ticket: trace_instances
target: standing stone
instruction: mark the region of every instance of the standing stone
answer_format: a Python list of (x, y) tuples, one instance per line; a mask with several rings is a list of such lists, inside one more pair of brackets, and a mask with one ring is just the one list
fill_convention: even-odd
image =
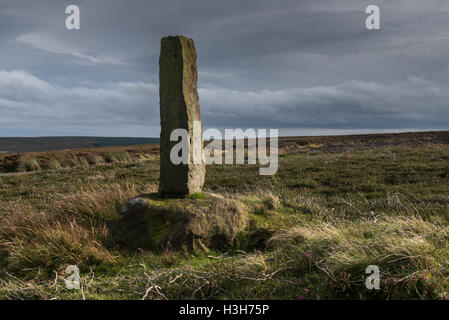
[[(197, 88), (197, 78), (196, 51), (192, 39), (181, 36), (170, 36), (161, 39), (161, 49), (159, 62), (160, 108), (161, 123), (160, 146), (160, 184), (159, 191), (164, 196), (181, 196), (201, 191), (205, 178), (205, 163), (202, 156), (199, 164), (193, 164), (195, 147), (193, 147), (194, 135), (193, 124), (195, 120), (201, 122), (199, 99)], [(170, 151), (177, 141), (169, 141), (172, 131), (179, 128), (187, 130), (189, 134), (190, 146), (189, 164), (173, 164), (170, 159)], [(203, 150), (202, 130), (200, 128), (197, 139), (201, 144), (201, 150)]]

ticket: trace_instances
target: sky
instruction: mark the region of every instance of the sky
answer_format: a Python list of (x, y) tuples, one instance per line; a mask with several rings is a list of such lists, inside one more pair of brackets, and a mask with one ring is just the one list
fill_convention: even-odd
[[(119, 136), (158, 137), (160, 131), (158, 81), (158, 62), (161, 38), (170, 35), (184, 35), (194, 39), (198, 57), (200, 105), (204, 128), (278, 128), (281, 135), (314, 135), (437, 130), (449, 129), (449, 2), (441, 0), (221, 0), (69, 0), (0, 0), (0, 136)], [(369, 4), (380, 7), (380, 30), (367, 30), (365, 9)], [(80, 30), (66, 30), (67, 5), (77, 5), (80, 9)]]

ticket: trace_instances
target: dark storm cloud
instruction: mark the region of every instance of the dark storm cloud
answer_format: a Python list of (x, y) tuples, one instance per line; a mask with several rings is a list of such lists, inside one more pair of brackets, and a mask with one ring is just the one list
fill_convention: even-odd
[[(449, 129), (449, 87), (449, 5), (439, 0), (424, 1), (414, 0), (379, 1), (344, 0), (339, 1), (285, 0), (276, 1), (248, 0), (211, 1), (207, 0), (168, 0), (164, 1), (130, 0), (62, 1), (58, 0), (0, 1), (0, 135), (50, 135), (72, 134), (157, 136), (159, 132), (158, 81), (158, 61), (160, 38), (170, 34), (183, 34), (194, 38), (197, 47), (200, 85), (200, 99), (205, 127), (247, 127), (280, 128), (289, 133), (319, 133), (375, 130)], [(76, 3), (81, 8), (81, 30), (69, 31), (65, 29), (65, 6)], [(365, 7), (375, 3), (381, 7), (381, 31), (370, 31), (365, 28)]]

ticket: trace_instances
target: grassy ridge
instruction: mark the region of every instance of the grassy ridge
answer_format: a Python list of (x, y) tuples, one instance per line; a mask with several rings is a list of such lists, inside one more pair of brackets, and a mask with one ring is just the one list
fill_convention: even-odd
[(141, 145), (112, 147), (90, 148), (74, 149), (58, 151), (38, 152), (32, 152), (28, 153), (0, 155), (0, 173), (28, 172), (45, 170), (72, 169), (81, 167), (84, 168), (95, 165), (99, 165), (107, 163), (132, 162), (136, 162), (147, 159), (158, 157), (159, 149), (159, 145), (153, 144), (151, 145)]
[[(275, 176), (258, 176), (258, 166), (208, 166), (205, 189), (242, 200), (251, 218), (250, 226), (239, 236), (232, 250), (185, 255), (168, 250), (160, 253), (128, 249), (121, 241), (118, 214), (121, 205), (128, 199), (141, 193), (157, 190), (159, 159), (146, 159), (76, 168), (72, 170), (51, 170), (36, 174), (0, 178), (0, 251), (2, 270), (0, 277), (0, 297), (5, 298), (168, 299), (212, 298), (241, 299), (277, 298), (296, 299), (414, 299), (447, 298), (449, 284), (447, 277), (449, 256), (449, 192), (448, 146), (435, 143), (415, 146), (380, 147), (369, 150), (331, 152), (314, 150), (300, 153), (286, 153), (281, 156), (279, 171)], [(64, 271), (68, 264), (77, 264), (81, 270), (83, 291), (68, 291), (63, 283)], [(381, 291), (368, 291), (364, 285), (366, 267), (373, 264), (381, 268)]]

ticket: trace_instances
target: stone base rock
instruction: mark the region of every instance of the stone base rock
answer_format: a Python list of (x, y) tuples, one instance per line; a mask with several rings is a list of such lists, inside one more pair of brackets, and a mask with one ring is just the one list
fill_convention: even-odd
[(190, 251), (216, 249), (223, 249), (231, 246), (236, 235), (246, 227), (248, 220), (247, 214), (243, 211), (241, 203), (237, 200), (227, 199), (217, 195), (203, 193), (199, 193), (180, 199), (163, 198), (158, 194), (142, 195), (130, 200), (122, 207), (120, 215), (124, 239), (130, 245), (144, 249), (156, 249), (169, 248), (179, 250)]

